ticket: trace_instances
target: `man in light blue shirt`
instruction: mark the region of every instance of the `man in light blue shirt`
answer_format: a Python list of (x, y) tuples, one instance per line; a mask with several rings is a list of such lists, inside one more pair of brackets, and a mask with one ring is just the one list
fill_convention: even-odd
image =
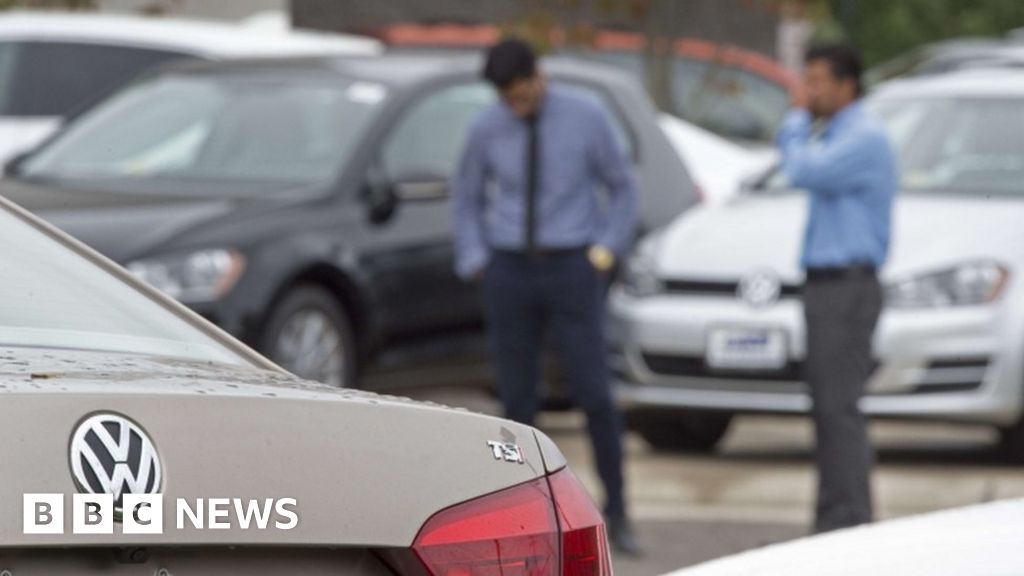
[(508, 39), (490, 49), (483, 76), (495, 86), (503, 100), (482, 113), (472, 127), (453, 185), (454, 230), (457, 272), (465, 279), (480, 280), (498, 387), (508, 418), (532, 425), (540, 404), (541, 358), (545, 335), (549, 333), (576, 404), (586, 412), (593, 453), (606, 495), (605, 513), (610, 540), (619, 552), (634, 555), (641, 552), (626, 513), (622, 465), (621, 418), (612, 399), (603, 322), (605, 283), (617, 259), (627, 251), (634, 234), (637, 196), (631, 165), (615, 137), (607, 111), (593, 99), (571, 88), (547, 85), (537, 68), (534, 52), (522, 41)]
[(897, 184), (897, 168), (892, 148), (882, 127), (866, 113), (861, 102), (861, 63), (856, 51), (838, 44), (813, 48), (807, 53), (804, 83), (807, 104), (789, 113), (777, 136), (783, 170), (791, 186), (809, 191), (809, 212), (801, 258), (807, 276), (803, 294), (807, 335), (805, 375), (812, 396), (819, 482), (815, 532), (824, 532), (872, 521), (870, 473), (874, 457), (858, 402), (873, 371), (872, 338), (882, 307), (882, 289), (876, 274), (888, 256), (891, 232), (891, 210)]

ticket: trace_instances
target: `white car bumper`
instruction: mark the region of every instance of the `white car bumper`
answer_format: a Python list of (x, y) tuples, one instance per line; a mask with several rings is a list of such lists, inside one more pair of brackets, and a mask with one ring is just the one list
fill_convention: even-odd
[[(620, 399), (627, 408), (640, 406), (802, 414), (810, 411), (810, 399), (801, 377), (805, 335), (800, 299), (790, 296), (765, 309), (756, 309), (730, 296), (660, 295), (636, 300), (616, 288), (611, 295), (609, 332), (613, 350), (612, 365), (618, 381)], [(861, 407), (868, 415), (964, 421), (1008, 426), (1020, 417), (1022, 396), (1021, 331), (1001, 305), (931, 310), (885, 310), (875, 337), (875, 353), (879, 363)], [(720, 327), (769, 328), (781, 330), (786, 335), (788, 364), (784, 369), (757, 371), (718, 371), (708, 368), (705, 358), (709, 331)]]

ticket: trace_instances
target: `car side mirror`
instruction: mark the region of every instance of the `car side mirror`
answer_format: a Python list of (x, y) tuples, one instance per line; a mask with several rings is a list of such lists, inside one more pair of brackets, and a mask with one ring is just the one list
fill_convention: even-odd
[(749, 175), (743, 178), (740, 182), (738, 191), (740, 195), (747, 195), (755, 193), (762, 181), (761, 175), (754, 174), (756, 175)]
[(3, 166), (3, 177), (12, 177), (17, 176), (20, 172), (20, 168), (23, 162), (30, 156), (30, 152), (22, 152), (10, 158)]
[(369, 221), (376, 225), (381, 225), (386, 223), (392, 219), (397, 210), (399, 203), (399, 199), (393, 187), (388, 184), (381, 184), (379, 185), (367, 185), (364, 195), (366, 200), (368, 216)]
[(771, 162), (767, 162), (759, 168), (754, 170), (741, 180), (739, 187), (739, 193), (744, 195), (755, 193), (767, 187), (771, 179), (780, 169), (780, 163), (776, 160), (772, 160)]
[(361, 192), (361, 197), (366, 206), (368, 220), (375, 225), (383, 225), (392, 219), (398, 208), (399, 200), (394, 187), (381, 173), (379, 169), (374, 168), (370, 170)]
[(446, 201), (449, 195), (449, 186), (447, 177), (421, 173), (408, 174), (395, 177), (386, 177), (381, 169), (377, 168), (371, 170), (364, 187), (363, 196), (368, 208), (370, 222), (382, 225), (392, 218), (402, 203), (411, 202), (427, 202)]

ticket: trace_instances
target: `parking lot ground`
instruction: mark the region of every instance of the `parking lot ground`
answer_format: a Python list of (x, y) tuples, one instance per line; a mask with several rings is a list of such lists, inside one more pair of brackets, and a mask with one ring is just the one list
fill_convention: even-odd
[[(739, 417), (717, 453), (706, 455), (656, 453), (638, 437), (631, 434), (627, 439), (629, 498), (648, 556), (641, 560), (614, 559), (619, 576), (647, 576), (805, 535), (812, 515), (815, 477), (811, 457), (812, 429), (806, 420), (780, 417)], [(1024, 466), (1011, 463), (995, 450), (995, 434), (988, 428), (887, 421), (872, 423), (872, 435), (879, 449), (879, 463), (875, 477), (876, 507), (880, 518), (890, 518), (1008, 498), (1024, 498)], [(545, 413), (538, 424), (554, 439), (593, 494), (600, 492), (579, 413)], [(494, 414), (499, 409), (493, 398), (472, 387), (411, 390), (413, 396)]]

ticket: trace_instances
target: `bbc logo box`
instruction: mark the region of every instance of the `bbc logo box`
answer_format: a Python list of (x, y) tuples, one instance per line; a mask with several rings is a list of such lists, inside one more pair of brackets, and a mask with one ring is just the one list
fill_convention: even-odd
[[(113, 534), (115, 517), (117, 513), (113, 496), (109, 494), (73, 494), (69, 513), (65, 515), (65, 496), (61, 494), (25, 494), (23, 504), (23, 534), (64, 534), (66, 530), (66, 518), (71, 517), (71, 534)], [(126, 494), (122, 496), (121, 532), (125, 534), (163, 534), (163, 500), (161, 494)]]

